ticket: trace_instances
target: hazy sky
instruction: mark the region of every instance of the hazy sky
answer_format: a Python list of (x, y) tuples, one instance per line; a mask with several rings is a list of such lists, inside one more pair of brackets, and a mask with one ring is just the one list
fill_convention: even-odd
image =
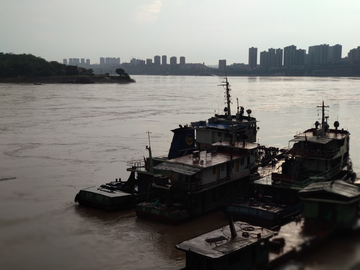
[(0, 0), (0, 52), (18, 54), (27, 53), (42, 57), (49, 61), (55, 60), (61, 62), (63, 58), (81, 58), (90, 59), (92, 63), (99, 63), (99, 57), (120, 57), (121, 62), (129, 62), (131, 58), (146, 59), (158, 55), (177, 56), (185, 56), (188, 63), (204, 63), (208, 65), (217, 64), (219, 59), (227, 59), (227, 64), (238, 63), (248, 63), (248, 49), (253, 46), (258, 48), (258, 53), (271, 48), (283, 48), (292, 44), (307, 51), (309, 46), (323, 44), (342, 44), (342, 57), (346, 56), (349, 50), (360, 45), (360, 0), (55, 0)]

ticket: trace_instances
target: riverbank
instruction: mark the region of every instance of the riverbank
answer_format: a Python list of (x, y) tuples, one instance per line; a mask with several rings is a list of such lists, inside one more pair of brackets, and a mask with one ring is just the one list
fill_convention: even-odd
[(21, 83), (28, 84), (49, 84), (68, 83), (85, 84), (94, 83), (98, 84), (105, 83), (118, 83), (122, 84), (135, 82), (135, 80), (123, 77), (117, 76), (112, 76), (97, 75), (93, 76), (52, 76), (30, 77), (22, 77), (4, 78), (0, 78), (0, 83), (16, 83), (23, 84)]

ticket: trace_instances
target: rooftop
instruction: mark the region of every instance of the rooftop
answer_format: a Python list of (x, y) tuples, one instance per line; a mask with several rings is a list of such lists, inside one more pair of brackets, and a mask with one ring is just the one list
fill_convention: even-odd
[(275, 232), (256, 226), (254, 226), (244, 222), (234, 222), (234, 225), (237, 235), (234, 239), (231, 239), (231, 235), (230, 226), (228, 225), (218, 229), (201, 235), (192, 239), (188, 240), (176, 245), (176, 248), (183, 251), (191, 251), (195, 253), (200, 254), (207, 257), (214, 258), (219, 258), (225, 255), (243, 248), (247, 246), (251, 245), (257, 242), (261, 239), (267, 239), (273, 236)]

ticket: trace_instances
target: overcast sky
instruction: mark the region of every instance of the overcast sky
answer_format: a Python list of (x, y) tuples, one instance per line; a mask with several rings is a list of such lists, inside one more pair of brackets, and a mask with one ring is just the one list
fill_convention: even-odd
[(296, 45), (298, 49), (306, 49), (310, 46), (321, 44), (342, 44), (342, 57), (346, 56), (349, 50), (360, 45), (360, 0), (55, 0), (0, 0), (0, 52), (19, 54), (25, 53), (60, 62), (65, 58), (81, 58), (90, 59), (92, 64), (99, 63), (99, 57), (120, 57), (121, 63), (129, 62), (131, 58), (146, 59), (158, 55), (177, 56), (186, 56), (186, 63), (204, 63), (208, 65), (218, 64), (218, 59), (227, 59), (227, 64), (238, 63), (248, 63), (248, 49), (253, 46), (258, 48), (258, 53), (271, 48), (283, 48), (290, 45)]

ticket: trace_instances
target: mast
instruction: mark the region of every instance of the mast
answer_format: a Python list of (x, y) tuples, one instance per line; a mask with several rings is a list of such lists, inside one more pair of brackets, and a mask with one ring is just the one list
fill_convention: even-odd
[(324, 101), (322, 101), (322, 105), (321, 106), (317, 106), (317, 107), (321, 107), (322, 113), (322, 119), (321, 126), (324, 131), (325, 125), (325, 118), (327, 118), (325, 115), (325, 108), (327, 108), (330, 106), (325, 106), (324, 103)]
[(149, 167), (149, 171), (152, 172), (153, 172), (153, 162), (151, 149), (150, 138), (150, 133), (152, 133), (148, 131), (147, 133), (148, 133), (149, 146), (145, 148), (149, 151), (149, 163), (150, 161)]
[(229, 83), (227, 77), (226, 78), (226, 91), (227, 103), (228, 115), (228, 119), (231, 120), (231, 112), (230, 103), (231, 103), (230, 99), (231, 95), (230, 97), (230, 92)]
[(230, 86), (228, 80), (226, 76), (226, 80), (223, 85), (222, 83), (221, 86), (225, 86), (226, 88), (225, 87), (226, 93), (226, 99), (227, 107), (225, 107), (224, 111), (227, 112), (227, 119), (230, 120), (232, 119), (231, 114), (231, 109), (230, 104), (231, 102), (230, 97), (231, 99), (230, 90), (232, 90), (228, 87)]

